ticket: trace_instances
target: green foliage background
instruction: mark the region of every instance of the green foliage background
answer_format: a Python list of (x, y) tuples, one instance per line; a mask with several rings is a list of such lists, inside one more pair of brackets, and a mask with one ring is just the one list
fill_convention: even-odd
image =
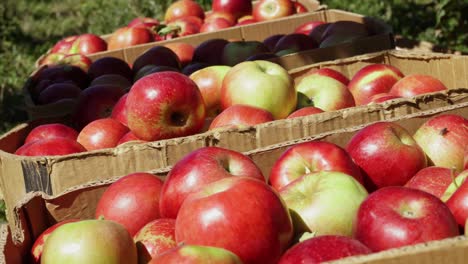
[[(32, 72), (35, 60), (44, 53), (57, 41), (66, 36), (88, 32), (96, 34), (104, 34), (111, 33), (117, 28), (126, 24), (133, 18), (139, 16), (147, 16), (162, 19), (165, 9), (173, 0), (96, 0), (92, 1), (56, 0), (3, 0), (0, 8), (0, 132), (4, 132), (14, 125), (27, 119), (27, 115), (23, 110), (21, 92), (21, 88), (27, 77)], [(442, 0), (438, 1), (424, 0), (324, 0), (320, 2), (332, 8), (342, 9), (357, 13), (380, 18), (392, 25), (395, 33), (414, 40), (425, 40), (449, 49), (468, 53), (468, 2), (464, 0)], [(212, 0), (199, 0), (205, 9), (209, 9)]]

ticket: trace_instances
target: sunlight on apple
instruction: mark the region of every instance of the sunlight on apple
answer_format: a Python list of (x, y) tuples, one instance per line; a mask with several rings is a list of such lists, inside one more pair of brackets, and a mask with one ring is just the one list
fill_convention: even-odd
[(221, 221), (224, 216), (223, 212), (220, 208), (216, 207), (214, 207), (210, 209), (206, 211), (207, 212), (202, 215), (202, 222), (205, 223), (211, 223)]
[(62, 249), (63, 253), (72, 255), (80, 250), (80, 244), (76, 243), (72, 243), (70, 244), (65, 244), (63, 248)]

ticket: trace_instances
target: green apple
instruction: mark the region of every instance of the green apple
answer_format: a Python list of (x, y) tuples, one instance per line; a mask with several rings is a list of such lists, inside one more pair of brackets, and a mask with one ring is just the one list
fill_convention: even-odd
[(313, 232), (316, 236), (325, 235), (334, 235), (353, 236), (357, 214), (360, 205), (368, 194), (365, 188), (355, 179), (351, 176), (340, 172), (328, 171), (321, 171), (319, 172), (306, 174), (282, 188), (280, 194), (290, 211), (297, 236), (304, 232)]
[(275, 119), (281, 119), (287, 117), (296, 107), (297, 98), (292, 77), (289, 74), (284, 68), (277, 64), (272, 62), (260, 60), (248, 61), (240, 63), (233, 67), (226, 75), (223, 81), (221, 92), (221, 105), (223, 110), (232, 105), (239, 104), (244, 104), (254, 106), (265, 109), (271, 113)]
[(200, 263), (223, 264), (242, 264), (242, 262), (237, 255), (228, 250), (222, 248), (206, 246), (194, 245), (190, 245), (184, 244), (159, 255), (151, 260), (148, 264), (157, 264), (180, 263), (191, 263), (196, 264)]

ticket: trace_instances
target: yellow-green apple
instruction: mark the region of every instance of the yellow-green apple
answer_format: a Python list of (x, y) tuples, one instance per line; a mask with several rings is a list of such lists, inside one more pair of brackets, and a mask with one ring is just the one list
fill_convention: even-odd
[(305, 107), (297, 110), (292, 113), (288, 116), (287, 117), (288, 119), (291, 118), (301, 117), (310, 115), (325, 112), (319, 108), (311, 106), (307, 107)]
[(134, 236), (134, 240), (136, 244), (138, 253), (138, 263), (148, 263), (152, 259), (170, 249), (174, 248), (178, 245), (175, 240), (175, 219), (165, 218), (160, 218), (149, 222), (140, 229)]
[(207, 117), (213, 117), (221, 112), (220, 93), (221, 93), (222, 83), (225, 76), (232, 67), (221, 65), (214, 65), (199, 70), (193, 73), (189, 76), (197, 85), (202, 95), (206, 107)]
[(298, 33), (292, 33), (286, 35), (279, 39), (274, 48), (273, 52), (277, 54), (281, 53), (281, 55), (285, 55), (291, 53), (313, 49), (317, 47), (313, 41), (312, 38), (307, 35)]
[(68, 54), (64, 56), (55, 64), (61, 64), (72, 65), (76, 66), (80, 68), (84, 71), (87, 72), (89, 68), (92, 63), (91, 59), (89, 58), (85, 55), (77, 53), (73, 54)]
[(97, 35), (88, 33), (87, 34), (83, 34), (78, 36), (73, 42), (70, 47), (68, 54), (74, 54), (79, 53), (85, 55), (87, 55), (107, 50), (107, 42), (103, 39)]
[(441, 199), (447, 189), (455, 179), (458, 174), (451, 169), (442, 167), (431, 166), (422, 169), (415, 174), (404, 186), (425, 191)]
[(465, 180), (468, 176), (468, 173), (464, 170), (455, 177), (446, 189), (441, 198), (441, 199), (443, 202), (447, 202), (447, 201), (459, 187), (463, 184)]
[(251, 177), (265, 182), (266, 180), (260, 170), (252, 160), (246, 156), (240, 153), (235, 151), (217, 147), (204, 147), (190, 153), (176, 163), (167, 176), (161, 192), (160, 211), (162, 217), (175, 218), (183, 202), (189, 194), (196, 192), (208, 184), (224, 178), (234, 176)]
[(290, 147), (276, 160), (272, 167), (269, 178), (269, 181), (273, 188), (279, 190), (303, 175), (314, 172), (325, 171), (335, 171), (344, 173), (350, 175), (355, 178), (358, 182), (363, 183), (363, 178), (359, 169), (345, 150), (337, 145), (329, 142), (321, 141), (311, 141), (297, 144)]
[(297, 84), (296, 88), (298, 100), (297, 104), (297, 108), (302, 108), (308, 106), (314, 106), (326, 111), (332, 111), (355, 106), (355, 102), (353, 96), (346, 86), (340, 81), (332, 77), (320, 74), (312, 74), (305, 77)]
[[(326, 22), (317, 20), (313, 21), (311, 21), (304, 23), (300, 25), (295, 28), (294, 33), (298, 33), (308, 35), (318, 26), (321, 25), (326, 24)], [(318, 44), (318, 42), (315, 42), (315, 44)]]
[(234, 25), (235, 24), (232, 24), (226, 19), (219, 17), (218, 18), (214, 18), (204, 23), (200, 29), (200, 33), (213, 32), (223, 29), (228, 28)]
[(57, 65), (66, 55), (66, 53), (51, 53), (47, 54), (43, 57), (40, 59), (39, 64), (40, 66), (45, 65)]
[(248, 61), (240, 63), (233, 67), (226, 75), (223, 81), (223, 85), (221, 91), (221, 106), (223, 110), (235, 104), (245, 104), (262, 108), (272, 113), (275, 119), (281, 119), (287, 117), (296, 107), (297, 98), (292, 78), (286, 70), (279, 65), (272, 62), (259, 60), (257, 61)]
[(108, 41), (108, 50), (112, 50), (121, 49), (129, 47), (140, 44), (148, 43), (153, 41), (154, 39), (153, 35), (149, 29), (142, 27), (122, 27), (113, 32)]
[(293, 234), (293, 229), (290, 215), (283, 201), (277, 192), (264, 182), (248, 177), (227, 177), (204, 186), (198, 192), (190, 194), (183, 202), (176, 220), (176, 241), (191, 244), (219, 247), (229, 250), (238, 256), (244, 264), (265, 263), (276, 263), (284, 251), (289, 247)]
[(151, 48), (137, 58), (133, 64), (132, 70), (135, 75), (141, 68), (147, 65), (153, 64), (159, 66), (167, 66), (179, 69), (181, 68), (180, 62), (178, 57), (176, 53), (175, 53), (170, 49), (164, 46), (156, 46)]
[(177, 247), (157, 256), (151, 260), (148, 264), (168, 264), (172, 263), (185, 264), (199, 264), (203, 263), (216, 264), (242, 264), (242, 262), (237, 255), (228, 250), (218, 247), (203, 246), (197, 245), (182, 244)]
[[(295, 233), (299, 235), (305, 232), (311, 232), (318, 236), (325, 235), (339, 235), (352, 237), (354, 233), (357, 214), (360, 205), (368, 195), (366, 190), (363, 185), (350, 175), (335, 171), (320, 171), (318, 172), (305, 174), (283, 187), (279, 191), (280, 195), (284, 200), (290, 212), (293, 222)], [(339, 211), (339, 215), (335, 214)]]
[(128, 95), (128, 93), (125, 93), (117, 102), (113, 108), (110, 117), (118, 121), (123, 124), (123, 125), (128, 127), (127, 116), (126, 106), (126, 102)]
[(110, 185), (101, 196), (96, 206), (95, 218), (103, 218), (108, 220), (112, 220), (121, 224), (127, 229), (132, 237), (144, 226), (151, 221), (160, 218), (159, 208), (160, 194), (163, 185), (163, 181), (154, 175), (147, 173), (131, 173), (121, 178)]
[[(448, 187), (446, 192), (444, 195), (443, 199), (451, 211), (460, 227), (464, 227), (468, 218), (468, 181), (466, 181), (466, 177), (468, 177), (468, 170), (465, 170), (459, 174), (460, 177), (458, 181), (456, 180)], [(455, 190), (452, 193), (451, 190)]]
[(278, 264), (316, 263), (321, 263), (357, 255), (366, 255), (373, 252), (366, 246), (356, 239), (345, 236), (329, 235), (314, 237), (301, 242), (288, 249), (281, 258)]
[(80, 132), (78, 136), (77, 141), (79, 143), (89, 151), (94, 150), (108, 148), (112, 148), (117, 146), (119, 141), (125, 134), (129, 132), (128, 128), (117, 120), (110, 118), (104, 118), (95, 120), (85, 126)]
[(285, 34), (275, 34), (266, 38), (262, 41), (265, 46), (272, 52), (273, 52), (277, 43), (281, 38), (285, 36)]
[(213, 119), (208, 129), (211, 130), (222, 128), (243, 128), (260, 124), (273, 121), (275, 120), (272, 114), (268, 111), (262, 108), (257, 107), (248, 105), (237, 104), (229, 107), (224, 110)]
[(213, 12), (224, 12), (232, 14), (235, 18), (236, 19), (249, 15), (252, 13), (252, 2), (250, 1), (238, 0), (213, 0), (212, 3), (212, 8)]
[(113, 108), (118, 101), (125, 93), (125, 92), (121, 87), (108, 85), (100, 85), (87, 88), (81, 92), (78, 98), (76, 106), (72, 114), (72, 120), (80, 130), (82, 128), (91, 122), (98, 119), (105, 118), (110, 116)]
[(221, 65), (222, 63), (221, 58), (222, 60), (222, 55), (224, 48), (229, 42), (228, 40), (217, 38), (213, 39), (210, 39), (203, 42), (196, 47), (194, 52), (193, 59), (194, 62), (202, 62), (206, 63), (210, 65)]
[(384, 93), (388, 93), (394, 84), (405, 76), (395, 67), (390, 65), (382, 64), (371, 64), (360, 69), (352, 78), (348, 86), (349, 89), (353, 95), (356, 105), (362, 105), (367, 104), (372, 96), (376, 94)]
[(15, 151), (14, 155), (27, 156), (46, 156), (65, 155), (77, 153), (87, 151), (84, 147), (75, 140), (67, 138), (59, 137), (50, 138), (33, 141), (28, 143), (21, 146)]
[(130, 131), (122, 137), (117, 144), (118, 146), (120, 145), (131, 141), (135, 143), (141, 143), (148, 142), (137, 137)]
[(262, 42), (258, 41), (236, 41), (226, 44), (222, 53), (222, 57), (221, 61), (223, 65), (233, 66), (239, 63), (245, 61), (249, 57), (256, 54), (264, 53), (269, 52), (268, 48)]
[(61, 53), (68, 54), (68, 50), (69, 51), (71, 46), (73, 43), (78, 37), (78, 35), (76, 35), (72, 36), (66, 37), (57, 42), (52, 48), (50, 53)]
[(212, 11), (207, 14), (205, 18), (204, 23), (209, 23), (219, 18), (225, 19), (229, 24), (230, 26), (234, 26), (235, 25), (237, 21), (236, 17), (232, 14), (227, 12), (221, 11)]
[(332, 23), (324, 30), (320, 43), (320, 48), (332, 46), (352, 41), (356, 39), (368, 36), (370, 33), (365, 25), (361, 23), (350, 21), (342, 20), (344, 21), (339, 21)]
[(121, 75), (115, 74), (106, 74), (98, 77), (97, 77), (91, 81), (90, 86), (107, 85), (113, 86), (117, 86), (123, 89), (123, 90), (127, 90), (131, 88), (132, 83), (126, 78)]
[(80, 95), (82, 91), (78, 86), (72, 83), (55, 83), (48, 86), (43, 90), (39, 94), (37, 100), (37, 104), (43, 105), (55, 103), (63, 101), (76, 101)]
[(399, 96), (408, 98), (416, 96), (416, 95), (429, 93), (443, 91), (447, 90), (447, 87), (438, 79), (428, 75), (420, 74), (412, 74), (406, 76), (394, 84), (389, 92), (391, 94)]
[(449, 114), (441, 114), (430, 119), (420, 126), (414, 135), (414, 138), (427, 156), (431, 164), (437, 166), (450, 168), (458, 171), (462, 171), (464, 166), (464, 157), (468, 144), (468, 120), (461, 115)]
[(137, 252), (135, 244), (131, 236), (123, 226), (113, 221), (92, 219), (63, 224), (52, 232), (45, 243), (41, 259), (41, 264), (50, 264), (67, 263), (71, 264), (84, 263), (134, 264), (137, 264)]
[(260, 21), (272, 20), (283, 17), (289, 16), (295, 13), (294, 3), (290, 0), (261, 0), (253, 6), (252, 14), (255, 20)]
[(342, 83), (345, 85), (349, 85), (349, 79), (344, 75), (338, 71), (335, 70), (331, 68), (321, 68), (319, 69), (312, 69), (308, 71), (302, 75), (298, 78), (299, 81), (306, 77), (310, 75), (316, 75), (327, 76), (333, 78)]
[(39, 264), (41, 260), (41, 257), (44, 245), (45, 242), (51, 233), (60, 226), (67, 223), (79, 221), (78, 219), (67, 219), (69, 220), (64, 220), (57, 223), (48, 228), (39, 235), (39, 236), (35, 241), (30, 251), (33, 259), (32, 262), (34, 264)]
[(175, 43), (170, 43), (163, 45), (165, 46), (172, 50), (178, 57), (182, 67), (186, 66), (186, 65), (192, 61), (193, 56), (195, 48), (195, 47), (190, 44), (183, 42), (173, 42)]
[(53, 138), (59, 137), (66, 138), (73, 140), (76, 140), (78, 136), (78, 132), (74, 129), (66, 125), (58, 123), (53, 123), (47, 124), (40, 125), (32, 129), (28, 134), (24, 142), (26, 144), (38, 140)]
[(146, 76), (137, 81), (132, 87), (128, 95), (126, 104), (127, 110), (127, 120), (130, 130), (138, 137), (144, 140), (150, 141), (191, 135), (199, 132), (203, 128), (206, 111), (202, 95), (196, 84), (188, 77), (180, 73), (174, 72), (158, 72)]
[(205, 15), (204, 11), (200, 5), (196, 1), (190, 0), (179, 0), (177, 1), (172, 3), (166, 10), (164, 19), (166, 22), (170, 22), (175, 20), (179, 18), (190, 16), (195, 16), (204, 19)]
[[(368, 104), (372, 104), (381, 103), (386, 101), (395, 99), (402, 98), (402, 97), (388, 93), (378, 93), (380, 94), (375, 94), (370, 97), (367, 103)], [(366, 100), (362, 103), (366, 104)]]
[(390, 122), (378, 122), (365, 127), (353, 135), (346, 146), (347, 151), (354, 161), (367, 175), (370, 182), (366, 187), (370, 189), (374, 187), (381, 188), (387, 186), (402, 186), (408, 182), (418, 171), (426, 167), (427, 163), (426, 157), (423, 151), (406, 129), (396, 123)]
[(100, 58), (94, 61), (90, 66), (88, 72), (88, 76), (89, 74), (91, 81), (98, 77), (104, 75), (111, 74), (115, 74), (123, 76), (131, 82), (133, 79), (133, 75), (132, 71), (130, 67), (126, 62), (121, 59), (113, 57), (108, 56), (106, 57)]
[(459, 233), (458, 227), (454, 217), (447, 206), (438, 198), (426, 192), (420, 190), (399, 186), (390, 186), (379, 189), (370, 194), (366, 200), (361, 204), (358, 213), (355, 237), (373, 251), (376, 252), (399, 247), (457, 236)]

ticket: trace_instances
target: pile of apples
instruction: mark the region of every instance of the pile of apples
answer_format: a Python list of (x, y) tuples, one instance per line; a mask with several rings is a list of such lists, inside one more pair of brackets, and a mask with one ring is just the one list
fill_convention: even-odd
[(57, 42), (39, 64), (43, 64), (52, 61), (56, 62), (67, 55), (76, 53), (87, 55), (102, 51), (119, 49), (141, 44), (164, 40), (206, 32), (213, 32), (221, 29), (275, 19), (295, 14), (308, 12), (307, 8), (297, 1), (287, 0), (261, 0), (253, 5), (251, 1), (245, 0), (212, 0), (212, 10), (206, 13), (196, 1), (190, 0), (178, 0), (170, 5), (166, 11), (163, 24), (156, 18), (140, 17), (134, 19), (127, 25), (116, 30), (107, 41), (97, 35), (89, 33), (67, 37)]
[[(131, 68), (127, 63), (117, 58), (105, 57), (92, 62), (85, 73), (80, 67), (69, 65), (43, 67), (31, 77), (31, 95), (36, 102), (45, 104), (55, 102), (67, 101), (77, 102), (69, 122), (78, 136), (69, 138), (78, 142), (83, 148), (74, 147), (58, 151), (62, 137), (53, 137), (56, 148), (35, 147), (40, 151), (24, 151), (38, 141), (27, 142), (15, 152), (19, 155), (60, 155), (92, 150), (115, 147), (129, 141), (145, 142), (192, 135), (208, 130), (246, 127), (281, 119), (297, 117), (404, 97), (411, 97), (421, 94), (448, 90), (438, 79), (424, 74), (413, 74), (405, 76), (394, 66), (382, 64), (371, 64), (360, 69), (350, 80), (341, 73), (330, 68), (312, 69), (304, 74), (295, 83), (287, 71), (278, 64), (263, 60), (236, 62), (235, 66), (221, 65), (207, 61), (219, 59), (218, 55), (214, 57), (200, 56), (222, 45), (227, 59), (238, 59), (236, 50), (242, 50), (242, 44), (220, 40), (210, 40), (194, 49), (193, 62), (210, 64), (187, 75), (180, 72), (184, 56), (183, 47), (155, 46), (136, 59)], [(38, 134), (55, 133), (54, 128), (41, 126), (35, 129), (49, 131)]]
[(389, 122), (377, 122), (365, 127), (354, 134), (344, 148), (326, 141), (307, 141), (290, 146), (272, 165), (269, 175), (265, 175), (253, 161), (242, 153), (217, 147), (206, 147), (193, 151), (176, 163), (164, 180), (147, 173), (135, 173), (122, 177), (107, 188), (97, 203), (94, 219), (81, 220), (73, 219), (57, 223), (42, 233), (37, 239), (31, 251), (35, 260), (44, 263), (95, 263), (106, 260), (110, 263), (219, 263), (318, 263), (356, 255), (363, 255), (399, 247), (457, 236), (467, 231), (468, 205), (468, 180), (468, 120), (456, 114), (440, 114), (429, 119), (412, 135), (400, 124)]

